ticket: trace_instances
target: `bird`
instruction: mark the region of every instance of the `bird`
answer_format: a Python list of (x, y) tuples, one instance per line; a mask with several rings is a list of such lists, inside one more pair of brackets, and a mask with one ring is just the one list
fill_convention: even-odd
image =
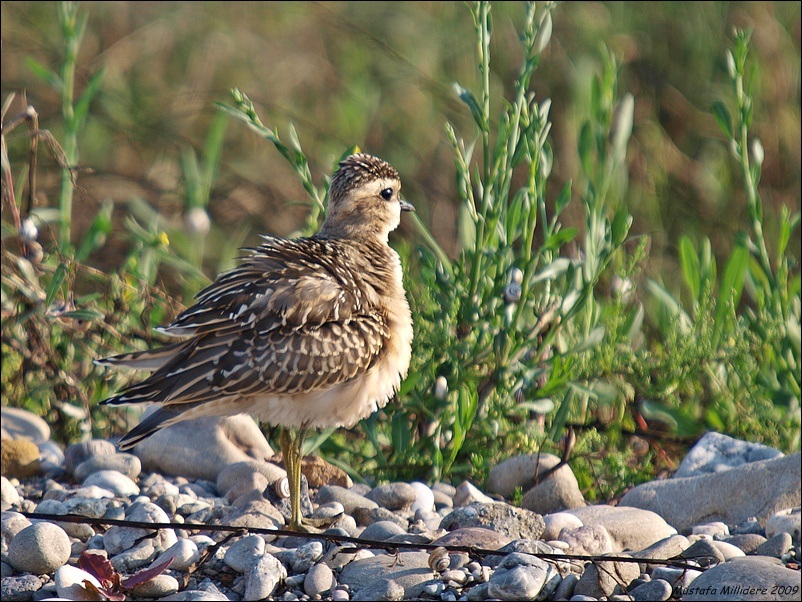
[(180, 313), (169, 325), (158, 330), (179, 340), (160, 347), (96, 360), (99, 365), (152, 371), (147, 378), (131, 385), (100, 403), (110, 406), (158, 403), (160, 407), (119, 440), (119, 449), (128, 450), (159, 429), (187, 419), (245, 413), (281, 429), (279, 438), (290, 491), (290, 530), (306, 530), (300, 506), (302, 444), (308, 429), (349, 428), (393, 400), (408, 371), (412, 353), (413, 321), (402, 279), (400, 255), (388, 244), (389, 233), (400, 225), (401, 213), (416, 209), (400, 195), (401, 183), (397, 170), (382, 159), (360, 152), (343, 158), (330, 180), (326, 217), (318, 232), (309, 237), (289, 238), (263, 236), (260, 246), (245, 248), (237, 266), (223, 273), (196, 295), (195, 304)]

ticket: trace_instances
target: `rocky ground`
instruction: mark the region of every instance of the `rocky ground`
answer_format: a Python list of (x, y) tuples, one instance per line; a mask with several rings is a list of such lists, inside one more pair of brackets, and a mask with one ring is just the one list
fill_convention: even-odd
[[(674, 477), (638, 486), (627, 493), (618, 506), (586, 505), (569, 466), (563, 465), (533, 484), (560, 461), (551, 455), (513, 457), (494, 468), (482, 490), (471, 484), (389, 483), (372, 488), (353, 484), (344, 472), (312, 458), (306, 464), (306, 512), (324, 525), (326, 539), (273, 533), (284, 528), (288, 509), (283, 468), (270, 462), (272, 451), (250, 418), (208, 419), (162, 431), (135, 449), (136, 455), (118, 453), (110, 441), (92, 440), (61, 449), (49, 439), (48, 425), (27, 412), (2, 408), (2, 600), (102, 600), (106, 599), (209, 600), (800, 600), (800, 453), (787, 456), (766, 447), (710, 433), (691, 450)], [(98, 524), (97, 520), (176, 524), (174, 528), (155, 531), (118, 524)], [(87, 523), (29, 518), (22, 513), (85, 516)], [(525, 490), (520, 507), (506, 503), (518, 486)], [(214, 531), (202, 525), (229, 525), (242, 528), (240, 532)], [(469, 554), (452, 546), (468, 546), (485, 552)]]

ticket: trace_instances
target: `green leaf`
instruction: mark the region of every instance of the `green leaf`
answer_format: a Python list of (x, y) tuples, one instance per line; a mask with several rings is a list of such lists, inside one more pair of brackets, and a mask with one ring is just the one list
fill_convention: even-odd
[(103, 69), (100, 69), (91, 77), (87, 83), (83, 93), (75, 104), (74, 111), (74, 116), (75, 122), (79, 128), (84, 124), (87, 115), (92, 101), (100, 90), (103, 73)]
[(75, 257), (75, 262), (82, 262), (105, 243), (107, 235), (112, 232), (113, 227), (111, 218), (113, 209), (113, 202), (107, 199), (103, 203), (98, 213), (94, 218), (77, 251)]
[(717, 339), (721, 335), (728, 312), (732, 308), (737, 308), (743, 289), (747, 268), (749, 264), (749, 252), (745, 245), (738, 245), (734, 249), (725, 267), (720, 284), (714, 319), (714, 335)]
[(567, 227), (551, 235), (542, 247), (543, 250), (558, 250), (566, 244), (574, 239), (578, 233), (578, 228), (574, 227)]
[(478, 101), (471, 91), (455, 83), (453, 86), (456, 94), (469, 108), (476, 124), (482, 131), (486, 130), (486, 122), (481, 108)]
[(572, 181), (568, 180), (561, 190), (555, 202), (555, 210), (554, 208), (555, 217), (560, 215), (570, 202), (571, 201)]
[(556, 259), (545, 267), (532, 278), (532, 284), (543, 280), (553, 280), (567, 271), (571, 264), (571, 260), (564, 257)]
[(712, 106), (712, 112), (720, 128), (728, 139), (733, 139), (733, 133), (732, 120), (729, 111), (722, 101), (715, 101)]
[(598, 326), (591, 331), (585, 339), (581, 341), (572, 349), (571, 353), (581, 353), (597, 346), (602, 342), (605, 334), (605, 330), (604, 326)]
[(68, 266), (63, 262), (61, 262), (56, 269), (46, 291), (44, 307), (49, 308), (58, 293), (60, 287), (69, 271)]
[(680, 239), (679, 244), (679, 261), (685, 282), (689, 289), (692, 299), (696, 302), (700, 302), (701, 284), (701, 280), (699, 263), (699, 259), (693, 246), (693, 244), (688, 236), (683, 235)]
[(47, 67), (30, 57), (26, 57), (25, 63), (29, 70), (31, 70), (35, 76), (41, 79), (50, 86), (59, 92), (61, 91), (63, 84), (61, 77)]
[(627, 237), (633, 221), (633, 217), (625, 207), (623, 207), (616, 211), (616, 212), (611, 225), (611, 232), (613, 245), (617, 247), (621, 245)]

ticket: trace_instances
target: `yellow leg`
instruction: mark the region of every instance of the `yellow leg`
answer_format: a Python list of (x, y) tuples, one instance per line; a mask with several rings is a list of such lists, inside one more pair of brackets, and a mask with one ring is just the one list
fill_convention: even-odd
[(280, 440), (284, 462), (286, 468), (290, 494), (291, 518), (289, 530), (304, 531), (305, 529), (302, 523), (303, 519), (300, 506), (301, 490), (301, 470), (302, 446), (305, 432), (303, 428), (298, 430), (294, 438), (288, 429), (284, 428), (281, 433)]

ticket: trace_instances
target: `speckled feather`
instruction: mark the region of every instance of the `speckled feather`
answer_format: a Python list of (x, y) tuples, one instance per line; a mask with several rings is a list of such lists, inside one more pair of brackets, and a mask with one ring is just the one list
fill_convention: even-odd
[[(196, 304), (179, 315), (163, 332), (188, 339), (160, 348), (99, 360), (99, 364), (156, 370), (147, 378), (103, 402), (110, 405), (158, 402), (163, 406), (124, 438), (120, 447), (129, 448), (158, 428), (186, 418), (249, 412), (275, 424), (287, 426), (324, 426), (354, 423), (388, 401), (408, 369), (412, 333), (409, 308), (403, 291), (399, 258), (386, 242), (388, 232), (397, 226), (401, 208), (398, 175), (390, 165), (366, 154), (346, 158), (331, 180), (329, 215), (320, 233), (309, 238), (287, 239), (266, 237), (237, 268), (222, 274), (196, 297)], [(394, 190), (393, 199), (385, 199), (379, 194), (389, 186)]]

